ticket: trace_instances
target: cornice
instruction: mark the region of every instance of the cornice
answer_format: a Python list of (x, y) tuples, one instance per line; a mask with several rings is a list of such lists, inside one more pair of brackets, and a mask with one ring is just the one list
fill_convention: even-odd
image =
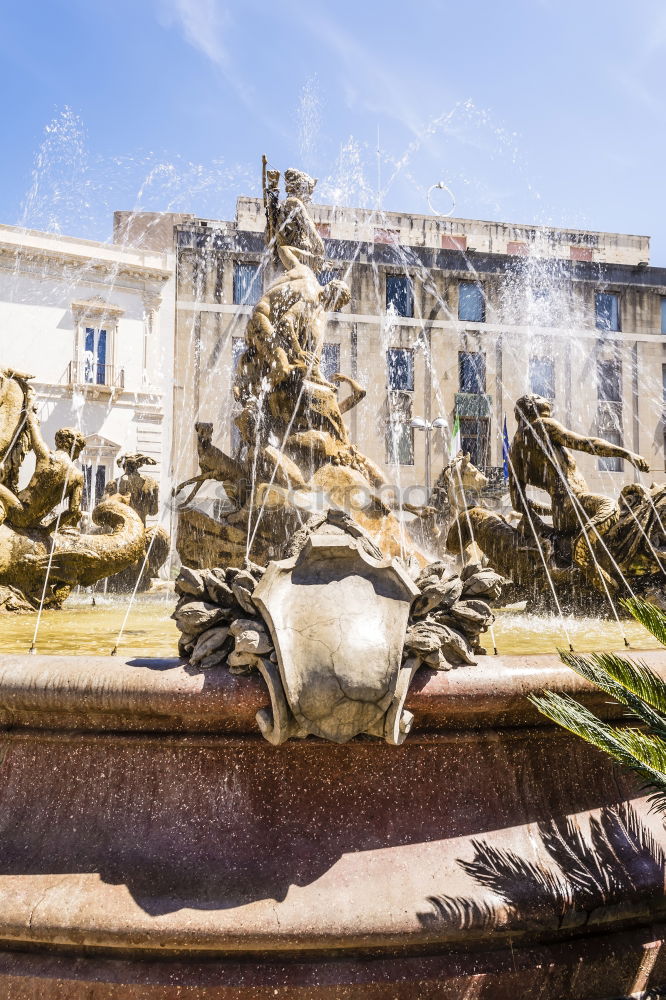
[(108, 302), (101, 296), (95, 296), (91, 299), (87, 300), (75, 300), (71, 302), (70, 307), (74, 318), (77, 323), (83, 322), (89, 318), (108, 317), (118, 319), (125, 313), (124, 309)]
[[(157, 415), (163, 417), (163, 401), (164, 393), (156, 390), (146, 391), (137, 391), (106, 386), (86, 385), (84, 386), (77, 385), (75, 388), (77, 392), (83, 391), (89, 403), (101, 402), (106, 406), (111, 398), (114, 406), (139, 410), (147, 414)], [(34, 389), (38, 400), (61, 400), (73, 397), (73, 391), (70, 385), (37, 381), (32, 381), (31, 385)]]
[(71, 271), (81, 276), (81, 272), (107, 276), (111, 275), (144, 281), (149, 280), (164, 284), (172, 275), (172, 271), (168, 269), (158, 268), (133, 262), (109, 259), (105, 260), (90, 254), (76, 254), (55, 248), (40, 248), (21, 246), (0, 241), (0, 261), (11, 261), (13, 266), (27, 264), (26, 271), (32, 272), (38, 265), (43, 269), (45, 263), (53, 269), (49, 276), (53, 276), (53, 272), (59, 276), (71, 276)]

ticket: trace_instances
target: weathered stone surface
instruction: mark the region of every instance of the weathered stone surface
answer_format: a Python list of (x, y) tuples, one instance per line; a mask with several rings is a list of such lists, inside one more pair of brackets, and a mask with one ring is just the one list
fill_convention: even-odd
[(424, 620), (410, 626), (407, 631), (405, 639), (405, 649), (418, 654), (428, 655), (438, 650), (441, 642), (441, 638), (445, 633), (445, 626), (437, 626), (433, 622)]
[(253, 669), (256, 669), (258, 664), (258, 657), (251, 652), (247, 651), (242, 651), (234, 650), (227, 655), (227, 662), (230, 672), (237, 675), (247, 675), (251, 673)]
[(251, 653), (257, 655), (262, 655), (272, 652), (273, 645), (262, 623), (260, 626), (256, 621), (245, 619), (238, 619), (232, 623), (231, 631), (235, 638), (235, 653)]
[(34, 604), (26, 598), (22, 592), (14, 587), (6, 585), (0, 585), (0, 612), (6, 612), (29, 613), (34, 610)]
[(197, 640), (197, 636), (195, 634), (186, 632), (181, 632), (178, 643), (178, 655), (184, 658), (188, 658), (192, 651)]
[(261, 728), (269, 741), (279, 743), (297, 730), (302, 736), (311, 733), (336, 742), (344, 742), (366, 731), (392, 742), (402, 742), (410, 725), (408, 717), (401, 723), (406, 687), (397, 697), (403, 641), (411, 601), (419, 592), (405, 571), (395, 562), (373, 559), (358, 540), (346, 534), (318, 533), (324, 525), (320, 522), (296, 557), (269, 565), (253, 596), (270, 628), (279, 663), (279, 678), (270, 675), (270, 661), (264, 661), (264, 676), (270, 688), (274, 715), (260, 718)]
[(478, 561), (470, 561), (465, 564), (461, 570), (460, 575), (461, 579), (465, 582), (470, 578), (481, 572), (483, 569), (482, 563)]
[(453, 628), (445, 621), (437, 620), (432, 615), (409, 626), (405, 640), (405, 649), (423, 658), (424, 662), (430, 666), (434, 663), (439, 665), (440, 661), (438, 654), (441, 652), (451, 665), (467, 664), (473, 665), (477, 662), (473, 657), (471, 648), (467, 640), (460, 632)]
[(181, 630), (197, 634), (228, 618), (228, 611), (209, 602), (199, 601), (190, 601), (176, 610), (172, 616)]
[[(267, 700), (260, 677), (234, 678), (226, 669), (201, 673), (175, 661), (113, 662), (104, 657), (4, 656), (0, 664), (0, 720), (3, 726), (0, 934), (8, 946), (0, 956), (0, 996), (13, 1000), (196, 1000), (269, 1000), (276, 989), (288, 1000), (402, 1000), (479, 999), (602, 1000), (658, 989), (666, 980), (663, 826), (637, 781), (584, 743), (545, 723), (525, 697), (546, 687), (573, 694), (593, 710), (622, 723), (624, 710), (564, 667), (557, 657), (492, 657), (475, 668), (421, 673), (406, 702), (416, 719), (411, 735), (399, 750), (371, 739), (338, 746), (310, 740), (275, 751), (256, 737), (254, 714)], [(572, 883), (572, 861), (595, 865), (602, 850), (605, 880), (586, 882), (569, 904), (553, 885), (553, 874)], [(666, 676), (663, 652), (634, 655)]]
[(225, 607), (233, 607), (235, 600), (234, 595), (230, 587), (226, 581), (224, 570), (217, 568), (203, 571), (202, 576), (206, 594), (208, 599), (213, 603)]
[(206, 658), (219, 651), (224, 645), (229, 633), (229, 628), (225, 626), (211, 628), (203, 632), (198, 638), (191, 653), (190, 662), (195, 665)]
[(175, 582), (175, 591), (180, 596), (186, 596), (203, 597), (205, 589), (203, 579), (203, 575), (201, 571), (184, 566), (182, 566), (179, 574)]
[(226, 653), (221, 649), (212, 652), (196, 664), (201, 669), (206, 669), (223, 666), (226, 660)]
[(450, 580), (434, 582), (428, 582), (427, 586), (421, 588), (423, 595), (415, 600), (412, 609), (412, 616), (424, 616), (434, 609), (441, 608), (448, 609), (460, 598), (463, 588), (463, 582), (458, 576)]
[(481, 597), (490, 600), (496, 600), (500, 597), (503, 585), (506, 581), (500, 574), (490, 569), (484, 569), (468, 575), (465, 577), (462, 592), (463, 598)]
[(422, 587), (442, 579), (445, 574), (449, 572), (450, 566), (443, 561), (439, 560), (430, 563), (423, 568), (416, 580), (417, 586)]
[(447, 660), (454, 665), (464, 664), (469, 665), (476, 665), (477, 661), (474, 657), (472, 648), (470, 644), (463, 635), (455, 629), (447, 629), (446, 633), (442, 634), (440, 645), (440, 651)]
[(257, 609), (252, 599), (252, 594), (256, 586), (256, 582), (250, 572), (246, 570), (240, 570), (234, 577), (231, 583), (231, 589), (236, 600), (247, 614), (256, 615)]
[(452, 576), (448, 565), (443, 560), (425, 566), (416, 579), (422, 595), (413, 602), (405, 645), (406, 652), (428, 667), (439, 670), (447, 670), (454, 666), (475, 665), (474, 654), (484, 655), (485, 651), (479, 642), (479, 636), (494, 620), (488, 605), (481, 601), (460, 599), (470, 580), (479, 589), (501, 587), (502, 579), (490, 571), (483, 571), (478, 563), (466, 567), (460, 576)]
[(432, 669), (440, 671), (447, 671), (455, 668), (455, 663), (451, 660), (447, 659), (442, 646), (441, 646), (423, 658), (423, 663)]
[(476, 636), (480, 633), (486, 631), (488, 627), (494, 620), (494, 616), (490, 608), (485, 602), (478, 600), (466, 600), (457, 602), (450, 607), (446, 615), (446, 620), (450, 621), (453, 627), (461, 629), (468, 635)]

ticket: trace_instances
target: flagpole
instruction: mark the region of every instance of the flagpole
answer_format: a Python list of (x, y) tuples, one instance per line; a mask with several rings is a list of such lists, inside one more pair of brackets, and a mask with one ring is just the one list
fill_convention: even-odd
[(456, 414), (451, 434), (449, 449), (449, 455), (451, 462), (455, 459), (461, 449), (461, 444), (460, 421), (459, 416)]
[(503, 428), (502, 445), (503, 469), (503, 474), (505, 482), (508, 482), (509, 478), (509, 458), (510, 446), (507, 427), (506, 414), (504, 416)]

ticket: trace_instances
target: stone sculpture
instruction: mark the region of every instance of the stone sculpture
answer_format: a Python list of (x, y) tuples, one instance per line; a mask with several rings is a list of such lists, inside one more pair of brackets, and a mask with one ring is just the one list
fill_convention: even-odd
[[(122, 496), (109, 496), (93, 511), (93, 521), (101, 531), (96, 534), (82, 534), (77, 530), (83, 491), (83, 474), (75, 463), (86, 441), (76, 430), (61, 428), (55, 435), (56, 448), (52, 451), (44, 441), (34, 407), (34, 394), (29, 385), (30, 375), (0, 369), (0, 611), (33, 611), (43, 600), (46, 607), (59, 608), (75, 585), (88, 586), (135, 563), (144, 550), (145, 532), (142, 521)], [(18, 489), (20, 466), (30, 450), (35, 454), (35, 470), (25, 489)], [(54, 510), (59, 504), (63, 509), (56, 515)]]
[(257, 721), (265, 739), (274, 744), (311, 735), (343, 743), (362, 732), (395, 744), (403, 743), (413, 721), (404, 704), (412, 677), (421, 664), (438, 671), (476, 662), (475, 655), (485, 653), (478, 640), (494, 619), (487, 601), (499, 597), (503, 578), (477, 565), (468, 566), (461, 577), (451, 573), (443, 562), (431, 564), (414, 581), (398, 560), (386, 559), (365, 532), (344, 511), (328, 510), (312, 517), (292, 538), (286, 559), (269, 562), (267, 569), (248, 562), (243, 570), (236, 567), (199, 570), (183, 569), (175, 584), (179, 600), (173, 616), (181, 633), (179, 651), (197, 669), (224, 667), (239, 675), (258, 670), (266, 681), (272, 708), (259, 711)]
[[(253, 309), (246, 328), (246, 348), (237, 365), (233, 391), (240, 410), (235, 419), (241, 441), (237, 455), (231, 457), (212, 444), (212, 424), (197, 424), (201, 473), (177, 487), (180, 511), (176, 546), (184, 564), (194, 568), (241, 564), (248, 555), (260, 563), (283, 556), (290, 537), (302, 522), (302, 509), (313, 511), (329, 504), (346, 509), (367, 529), (388, 557), (416, 549), (389, 507), (375, 492), (386, 483), (381, 469), (353, 445), (342, 416), (366, 395), (356, 381), (338, 372), (330, 382), (322, 377), (320, 366), (327, 312), (349, 302), (349, 288), (337, 278), (322, 286), (316, 277), (323, 261), (324, 245), (306, 209), (316, 181), (294, 169), (285, 172), (287, 198), (279, 203), (279, 172), (265, 170), (266, 244), (282, 267)], [(207, 479), (222, 482), (225, 500), (212, 511), (194, 501), (200, 487)], [(338, 387), (346, 382), (352, 390), (343, 403), (338, 402)], [(187, 494), (182, 493), (188, 485), (194, 488)]]
[[(175, 585), (179, 598), (174, 617), (181, 632), (179, 651), (196, 670), (222, 666), (236, 673), (261, 672), (272, 704), (257, 714), (258, 727), (271, 744), (312, 735), (339, 743), (365, 733), (400, 745), (413, 721), (404, 706), (411, 678), (421, 665), (437, 670), (475, 663), (474, 655), (484, 652), (478, 637), (494, 620), (486, 599), (497, 597), (503, 578), (474, 565), (462, 580), (441, 562), (429, 566), (379, 491), (386, 483), (382, 471), (353, 445), (342, 415), (363, 400), (365, 391), (354, 379), (340, 373), (324, 379), (320, 367), (327, 311), (349, 302), (349, 288), (339, 279), (321, 285), (316, 276), (322, 266), (324, 247), (306, 209), (315, 181), (298, 171), (286, 171), (287, 199), (279, 202), (279, 174), (263, 164), (268, 249), (282, 267), (251, 312), (246, 331), (246, 347), (237, 364), (234, 387), (240, 445), (233, 458), (212, 444), (213, 424), (196, 424), (200, 473), (176, 487), (180, 507), (177, 546), (184, 568)], [(213, 503), (197, 496), (206, 480), (219, 483)], [(468, 483), (473, 466), (461, 454), (454, 472)], [(340, 402), (337, 391), (345, 384), (351, 390)], [(475, 469), (474, 486), (483, 478)], [(454, 501), (461, 500), (452, 484)]]
[(169, 555), (170, 543), (169, 535), (163, 527), (159, 524), (146, 528), (146, 521), (149, 516), (153, 517), (159, 514), (159, 485), (157, 480), (144, 474), (139, 470), (144, 466), (158, 464), (152, 457), (138, 453), (121, 456), (116, 462), (124, 472), (118, 479), (109, 481), (105, 488), (105, 495), (110, 496), (117, 494), (127, 498), (131, 507), (140, 517), (145, 529), (145, 549), (137, 563), (108, 579), (108, 589), (114, 592), (132, 592), (136, 586), (137, 592), (148, 589)]
[[(26, 422), (29, 387), (28, 382), (33, 376), (10, 369), (0, 369), (0, 484), (4, 484), (11, 493), (15, 494), (18, 489), (18, 477), (21, 464), (30, 447), (30, 437)], [(6, 512), (3, 507), (0, 517), (4, 518)]]
[[(489, 484), (489, 478), (471, 462), (470, 454), (459, 451), (455, 457), (442, 469), (430, 493), (427, 507), (417, 507), (405, 503), (404, 509), (416, 515), (418, 519), (410, 524), (411, 533), (418, 543), (428, 551), (444, 556), (448, 530), (456, 516), (468, 508), (470, 495), (476, 498)], [(477, 499), (477, 502), (486, 503)]]
[[(641, 471), (648, 471), (648, 463), (640, 456), (601, 439), (578, 435), (552, 418), (552, 404), (540, 396), (522, 396), (516, 403), (517, 430), (509, 451), (511, 503), (521, 518), (513, 527), (506, 518), (474, 506), (458, 516), (448, 534), (448, 551), (458, 552), (473, 540), (500, 572), (511, 578), (518, 591), (534, 606), (552, 607), (554, 585), (561, 607), (609, 613), (609, 603), (636, 592), (662, 604), (666, 599), (666, 486), (625, 485), (616, 501), (590, 492), (570, 450), (607, 457), (619, 457), (631, 462)], [(551, 504), (539, 504), (526, 494), (529, 487), (541, 488), (550, 496)], [(542, 519), (551, 516), (552, 525)]]
[(51, 450), (42, 437), (34, 406), (34, 393), (26, 382), (25, 405), (22, 415), (28, 438), (28, 449), (33, 451), (35, 456), (35, 469), (27, 487), (17, 492), (0, 483), (0, 522), (6, 520), (12, 527), (23, 528), (38, 524), (60, 504), (66, 505), (59, 515), (58, 522), (61, 527), (76, 526), (81, 516), (81, 505), (84, 481), (82, 471), (74, 464), (85, 444), (85, 438), (78, 432), (70, 428), (60, 428), (55, 435), (56, 450)]
[(281, 204), (279, 198), (280, 171), (266, 169), (266, 158), (263, 157), (263, 189), (267, 223), (266, 228), (266, 242), (275, 252), (275, 257), (277, 262), (277, 247), (284, 246), (293, 247), (300, 259), (318, 273), (323, 263), (325, 250), (323, 241), (310, 216), (307, 208), (318, 180), (295, 168), (287, 168), (284, 176), (286, 196)]

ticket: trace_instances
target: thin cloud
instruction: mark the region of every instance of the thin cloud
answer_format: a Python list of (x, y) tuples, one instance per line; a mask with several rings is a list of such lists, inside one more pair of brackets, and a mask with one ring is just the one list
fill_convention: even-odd
[(261, 101), (257, 102), (254, 88), (246, 82), (233, 66), (228, 40), (232, 26), (232, 21), (228, 8), (219, 0), (158, 0), (158, 17), (163, 24), (170, 26), (175, 24), (188, 44), (203, 55), (219, 70), (227, 84), (232, 88), (241, 102), (264, 127), (274, 132), (282, 133), (275, 116), (269, 116), (264, 112)]
[(657, 9), (649, 29), (645, 31), (644, 38), (643, 55), (649, 58), (661, 52), (666, 46), (666, 12), (662, 9)]
[(215, 0), (162, 0), (162, 10), (168, 23), (176, 22), (181, 29), (185, 40), (194, 48), (198, 50), (220, 68), (226, 68), (228, 64), (228, 54), (225, 42), (228, 15)]
[[(420, 118), (415, 109), (405, 98), (405, 87), (397, 81), (396, 75), (386, 71), (384, 64), (379, 60), (351, 34), (340, 28), (338, 24), (311, 8), (304, 7), (298, 11), (302, 22), (315, 37), (326, 45), (338, 58), (347, 98), (351, 104), (357, 98), (365, 110), (371, 113), (384, 115), (395, 119), (415, 136), (419, 135)], [(361, 89), (348, 82), (363, 70), (365, 71)]]

